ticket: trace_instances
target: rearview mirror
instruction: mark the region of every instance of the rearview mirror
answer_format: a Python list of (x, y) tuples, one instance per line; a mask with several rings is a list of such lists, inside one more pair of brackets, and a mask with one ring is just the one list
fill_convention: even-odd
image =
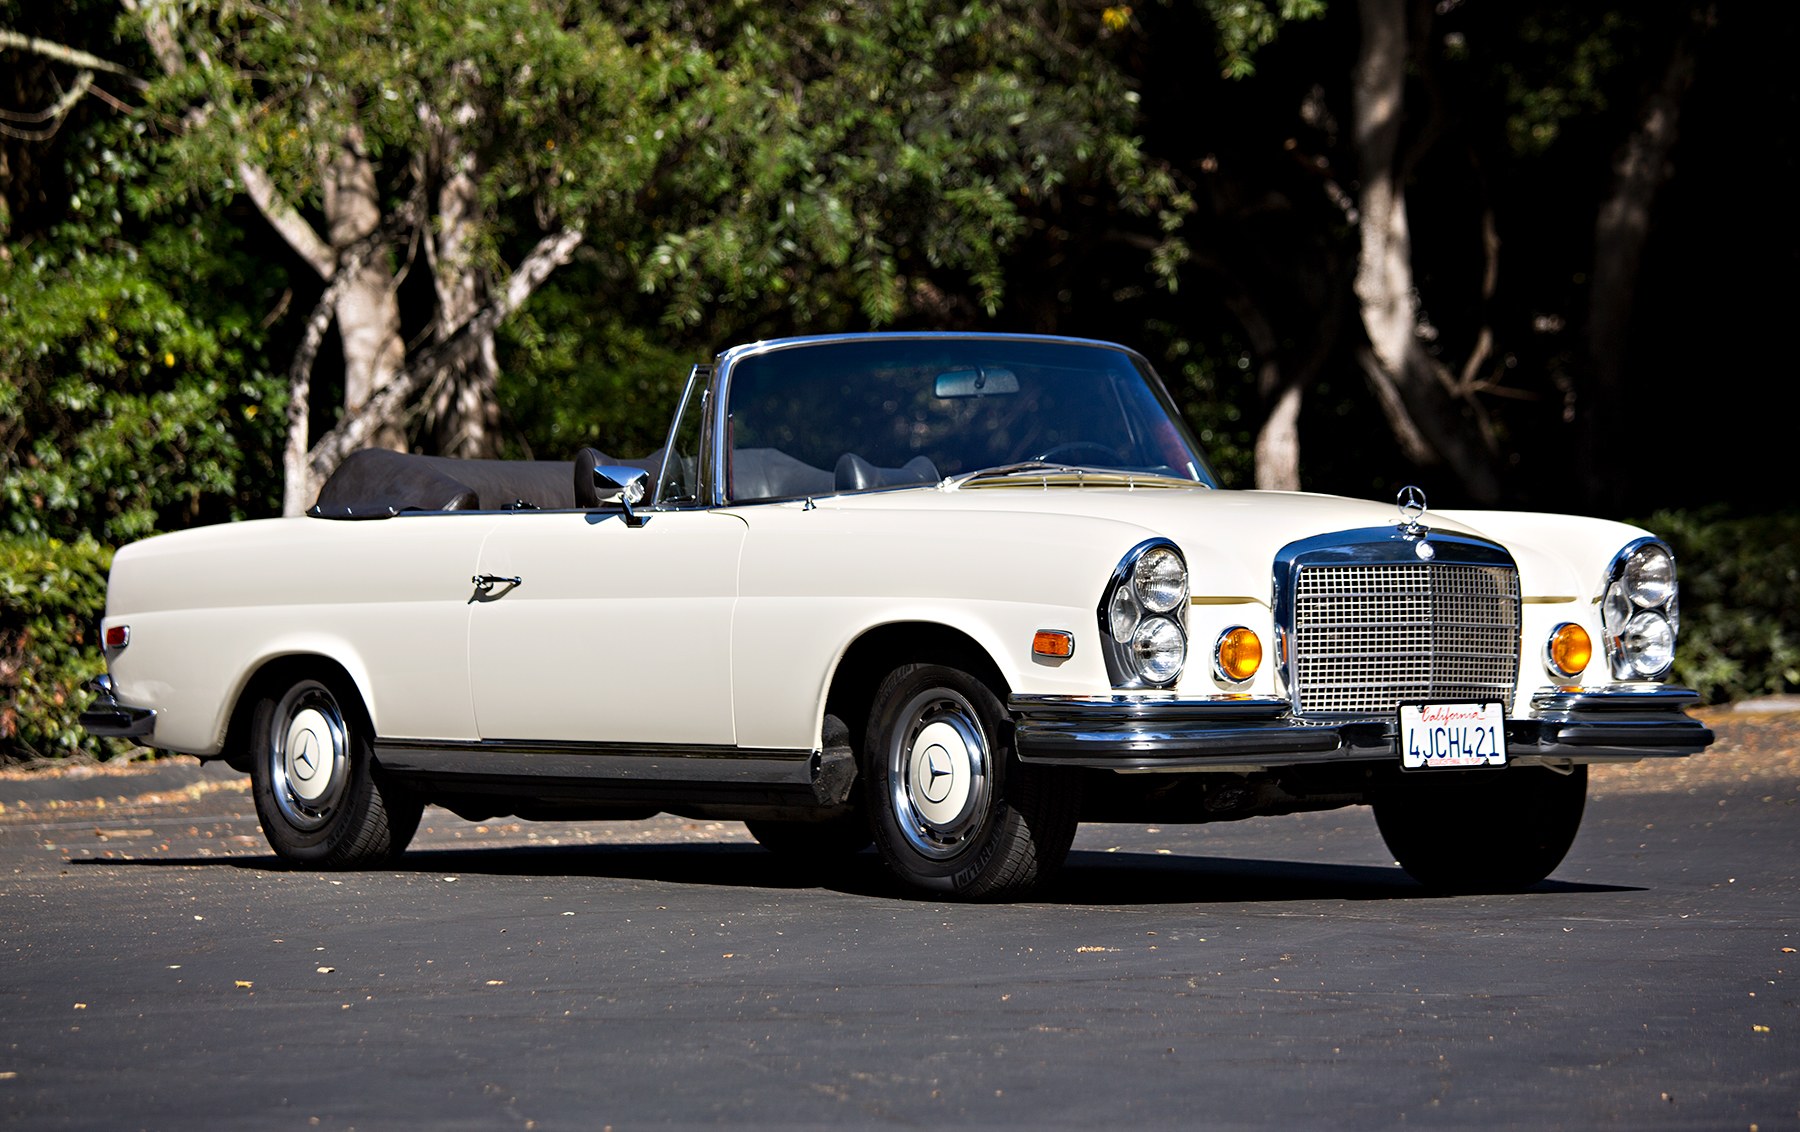
[(1019, 382), (1015, 373), (1006, 369), (986, 369), (978, 367), (973, 369), (952, 371), (939, 374), (934, 382), (934, 395), (939, 398), (962, 398), (993, 395), (1018, 394)]

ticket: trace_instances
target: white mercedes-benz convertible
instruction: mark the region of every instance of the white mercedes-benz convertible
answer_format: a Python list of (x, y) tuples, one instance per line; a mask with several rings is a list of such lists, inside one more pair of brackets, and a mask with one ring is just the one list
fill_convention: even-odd
[(1079, 821), (1201, 822), (1368, 804), (1397, 861), (1424, 885), (1453, 892), (1535, 885), (1561, 862), (1581, 822), (1589, 764), (1696, 754), (1713, 736), (1685, 712), (1696, 694), (1667, 684), (1678, 626), (1675, 567), (1670, 548), (1644, 531), (1610, 521), (1514, 512), (1430, 511), (1416, 487), (1392, 505), (1316, 495), (1221, 490), (1146, 360), (1110, 343), (1014, 335), (888, 333), (757, 342), (695, 368), (662, 451), (635, 462), (584, 449), (572, 463), (463, 461), (371, 451), (356, 454), (328, 481), (310, 515), (163, 534), (119, 550), (102, 629), (109, 669), (83, 722), (89, 729), (246, 770), (267, 840), (283, 859), (322, 866), (362, 866), (403, 850), (429, 802), (471, 819), (644, 818), (659, 812), (743, 820), (768, 849), (823, 860), (869, 846), (907, 884), (960, 897), (1016, 893), (1061, 865)]

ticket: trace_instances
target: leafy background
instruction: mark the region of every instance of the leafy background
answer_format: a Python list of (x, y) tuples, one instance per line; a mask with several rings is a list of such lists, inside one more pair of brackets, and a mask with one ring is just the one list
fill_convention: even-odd
[[(480, 404), (478, 442), (497, 454), (559, 459), (587, 443), (630, 456), (656, 448), (687, 366), (738, 340), (871, 327), (1006, 328), (1120, 339), (1151, 355), (1229, 484), (1248, 487), (1280, 464), (1267, 445), (1291, 409), (1289, 465), (1304, 489), (1386, 499), (1401, 482), (1426, 483), (1437, 506), (1474, 502), (1625, 517), (1668, 537), (1681, 560), (1683, 622), (1677, 676), (1716, 702), (1800, 688), (1800, 538), (1787, 419), (1774, 402), (1794, 370), (1783, 330), (1797, 302), (1796, 89), (1783, 78), (1800, 8), (1649, 0), (1578, 5), (1484, 0), (1156, 0), (1142, 4), (892, 1), (887, 3), (471, 0), (366, 4), (0, 0), (0, 760), (94, 752), (75, 724), (83, 679), (104, 669), (93, 636), (112, 547), (156, 531), (281, 513), (290, 409), (311, 414), (301, 439), (314, 445), (348, 421), (354, 350), (338, 317), (308, 346), (327, 282), (255, 197), (252, 165), (339, 258), (364, 254), (393, 299), (393, 338), (407, 367), (427, 367), (454, 332), (455, 295), (497, 296), (547, 233), (580, 229), (580, 245), (492, 333), (486, 362), (445, 370)], [(1411, 344), (1452, 395), (1414, 452), (1383, 411), (1359, 272), (1379, 172), (1406, 194)], [(1359, 48), (1381, 20), (1405, 30), (1404, 113), (1392, 166), (1374, 169), (1358, 137)], [(332, 155), (349, 152), (367, 173), (376, 219), (363, 235), (336, 239)], [(459, 418), (421, 394), (388, 429), (400, 443), (443, 451)]]

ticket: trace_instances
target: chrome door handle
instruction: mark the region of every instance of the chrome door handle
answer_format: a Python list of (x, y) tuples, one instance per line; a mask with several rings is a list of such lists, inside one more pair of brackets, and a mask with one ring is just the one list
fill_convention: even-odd
[[(468, 603), (492, 599), (499, 596), (522, 584), (522, 577), (514, 576), (510, 577), (491, 574), (476, 574), (471, 579), (475, 589)], [(507, 588), (497, 595), (492, 592), (497, 585), (502, 585)]]

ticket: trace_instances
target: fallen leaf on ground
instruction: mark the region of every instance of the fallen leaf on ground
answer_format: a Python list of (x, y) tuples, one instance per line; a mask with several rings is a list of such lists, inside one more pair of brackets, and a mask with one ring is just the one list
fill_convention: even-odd
[(249, 980), (235, 980), (234, 985), (239, 988), (249, 989), (253, 987), (253, 982)]

